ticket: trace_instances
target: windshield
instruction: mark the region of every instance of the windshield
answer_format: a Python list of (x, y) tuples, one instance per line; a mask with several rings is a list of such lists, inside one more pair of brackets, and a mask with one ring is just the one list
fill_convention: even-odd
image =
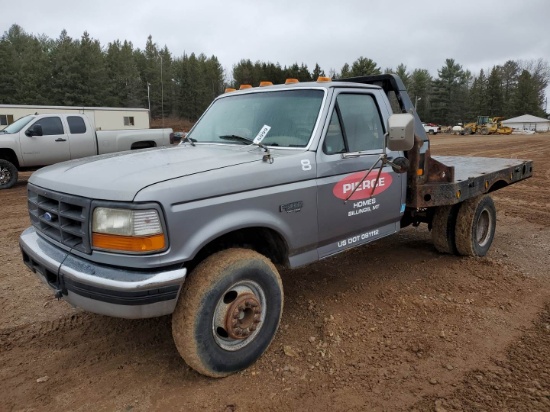
[(1, 131), (0, 132), (10, 134), (17, 133), (32, 120), (34, 119), (34, 116), (29, 115), (19, 119), (10, 125), (5, 128)]
[(292, 147), (306, 147), (310, 139), (318, 117), (324, 94), (323, 90), (304, 89), (254, 93), (230, 96), (216, 100), (189, 134), (188, 137), (199, 143), (213, 143), (248, 144), (247, 140), (252, 141), (265, 126), (270, 127), (261, 143), (267, 146)]

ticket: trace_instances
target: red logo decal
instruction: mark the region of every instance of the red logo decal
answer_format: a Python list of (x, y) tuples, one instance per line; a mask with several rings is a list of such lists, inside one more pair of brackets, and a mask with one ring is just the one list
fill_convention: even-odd
[(381, 173), (377, 183), (378, 171), (372, 171), (362, 182), (365, 172), (359, 172), (347, 176), (338, 182), (333, 189), (333, 194), (338, 198), (345, 200), (353, 193), (349, 200), (358, 200), (363, 199), (380, 194), (390, 187), (392, 183), (392, 178), (391, 174), (384, 172)]

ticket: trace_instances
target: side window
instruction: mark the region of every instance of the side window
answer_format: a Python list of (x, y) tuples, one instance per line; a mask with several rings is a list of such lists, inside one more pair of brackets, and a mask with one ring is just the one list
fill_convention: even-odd
[(69, 127), (69, 129), (71, 134), (82, 134), (86, 132), (86, 126), (84, 121), (82, 117), (76, 116), (69, 116), (68, 115), (67, 120)]
[(0, 125), (6, 126), (12, 124), (14, 121), (13, 115), (4, 115), (0, 114)]
[[(340, 153), (344, 151), (351, 152), (355, 152), (373, 150), (382, 150), (384, 143), (384, 132), (380, 116), (373, 97), (369, 95), (357, 94), (340, 94), (337, 98), (336, 106), (332, 116), (330, 125), (325, 139), (324, 148), (325, 153), (329, 154)], [(339, 128), (343, 142), (335, 143), (341, 137), (334, 137)]]
[(59, 135), (64, 134), (64, 130), (61, 121), (59, 117), (45, 117), (36, 122), (35, 124), (41, 124), (43, 133), (44, 136), (49, 135)]
[(323, 144), (323, 149), (324, 153), (329, 154), (343, 153), (347, 151), (346, 149), (345, 142), (337, 112), (337, 110), (334, 110), (331, 119), (327, 133), (326, 137)]
[(133, 116), (131, 117), (125, 116), (124, 119), (124, 126), (133, 126), (135, 125), (134, 121), (134, 117)]

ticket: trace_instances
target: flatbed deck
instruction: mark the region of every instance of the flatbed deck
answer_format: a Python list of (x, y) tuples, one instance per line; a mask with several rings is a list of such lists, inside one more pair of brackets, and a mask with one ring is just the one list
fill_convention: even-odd
[[(431, 181), (430, 177), (426, 183), (417, 186), (417, 192), (415, 196), (411, 196), (408, 206), (417, 208), (424, 207), (430, 207), (455, 204), (476, 196), (494, 191), (532, 176), (533, 170), (533, 162), (529, 160), (495, 158), (475, 157), (443, 156), (433, 156), (434, 160), (441, 163), (450, 168), (451, 176), (447, 176), (448, 181)], [(440, 179), (446, 176), (439, 176)]]

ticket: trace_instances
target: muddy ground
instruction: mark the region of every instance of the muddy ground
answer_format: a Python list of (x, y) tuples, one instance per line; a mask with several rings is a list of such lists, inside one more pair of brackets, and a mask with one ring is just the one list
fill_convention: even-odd
[(23, 265), (18, 247), (18, 235), (29, 223), (26, 208), (26, 183), (29, 173), (25, 173), (15, 189), (0, 191), (0, 410), (140, 411), (145, 410), (272, 411), (306, 410), (323, 411), (550, 411), (550, 135), (525, 136), (483, 136), (457, 137), (438, 135), (431, 140), (434, 154), (524, 158), (535, 160), (535, 177), (493, 194), (499, 215), (496, 236), (490, 253), (485, 258), (466, 258), (437, 254), (426, 227), (408, 228), (394, 236), (295, 271), (282, 271), (285, 294), (285, 307), (280, 330), (266, 354), (250, 369), (221, 380), (204, 378), (188, 368), (180, 358), (171, 337), (170, 317), (130, 321), (85, 313), (53, 298), (53, 294)]

